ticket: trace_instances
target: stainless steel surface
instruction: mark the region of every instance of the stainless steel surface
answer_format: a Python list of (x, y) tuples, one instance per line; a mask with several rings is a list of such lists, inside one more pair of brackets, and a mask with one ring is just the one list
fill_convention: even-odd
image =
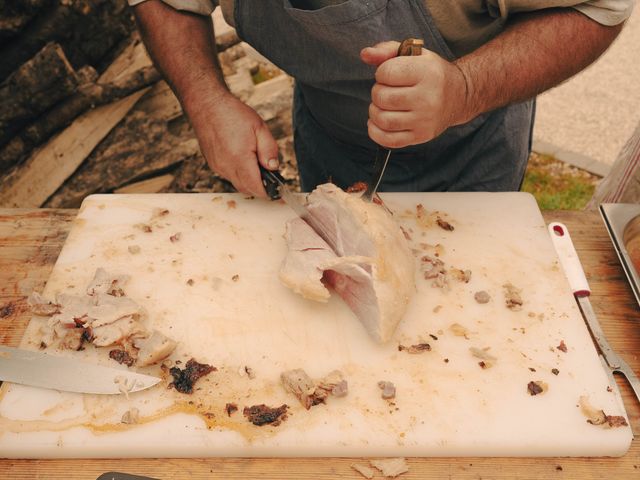
[(625, 245), (625, 231), (629, 223), (640, 214), (640, 205), (634, 204), (600, 204), (600, 211), (606, 227), (634, 294), (639, 305), (640, 305), (640, 274), (635, 267)]
[(24, 350), (0, 345), (0, 380), (8, 382), (50, 389), (73, 392), (97, 394), (121, 394), (125, 392), (131, 393), (149, 388), (160, 382), (160, 378), (137, 373), (122, 369), (102, 366), (84, 362), (78, 359), (51, 355), (40, 352)]

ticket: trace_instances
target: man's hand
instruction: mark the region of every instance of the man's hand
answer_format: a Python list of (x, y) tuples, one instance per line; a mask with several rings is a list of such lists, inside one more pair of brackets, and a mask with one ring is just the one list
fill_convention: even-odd
[(134, 10), (145, 44), (157, 67), (162, 72), (179, 99), (192, 124), (198, 138), (201, 150), (212, 170), (227, 179), (241, 192), (262, 197), (267, 196), (261, 181), (257, 161), (270, 170), (278, 167), (278, 150), (277, 145), (266, 125), (255, 111), (238, 100), (228, 91), (218, 62), (212, 20), (208, 17), (178, 11), (158, 0), (149, 0), (137, 5)]
[(421, 57), (396, 57), (397, 42), (386, 42), (361, 51), (361, 59), (368, 64), (378, 66), (369, 115), (369, 135), (376, 143), (395, 148), (427, 141), (437, 136), (449, 127), (464, 123), (483, 113), (511, 104), (527, 100), (569, 78), (593, 62), (606, 50), (622, 29), (622, 25), (605, 26), (570, 8), (555, 8), (514, 15), (503, 32), (476, 50), (450, 63), (431, 52), (424, 50)]
[(256, 112), (229, 93), (217, 94), (200, 93), (196, 107), (187, 107), (190, 120), (198, 138), (202, 152), (212, 170), (232, 183), (240, 192), (262, 197), (266, 197), (257, 165), (258, 160), (266, 169), (274, 169), (278, 167), (278, 147), (267, 126)]
[(362, 50), (361, 57), (364, 62), (378, 67), (375, 76), (376, 82), (372, 89), (372, 102), (369, 108), (368, 133), (372, 140), (381, 145), (391, 148), (397, 148), (426, 142), (436, 137), (449, 127), (463, 122), (465, 115), (466, 83), (461, 71), (456, 66), (433, 52), (423, 49), (421, 56), (405, 56), (397, 57), (399, 42), (385, 42)]

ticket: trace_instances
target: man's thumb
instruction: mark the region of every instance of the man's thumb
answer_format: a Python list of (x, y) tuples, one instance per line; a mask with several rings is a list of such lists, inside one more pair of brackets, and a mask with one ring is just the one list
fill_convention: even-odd
[(260, 163), (266, 168), (270, 170), (274, 170), (278, 168), (279, 164), (278, 159), (278, 146), (271, 133), (268, 127), (263, 123), (256, 131), (257, 156)]
[(371, 47), (367, 47), (361, 50), (360, 55), (363, 62), (370, 65), (378, 66), (390, 58), (396, 57), (400, 43), (396, 41), (388, 41), (379, 43)]

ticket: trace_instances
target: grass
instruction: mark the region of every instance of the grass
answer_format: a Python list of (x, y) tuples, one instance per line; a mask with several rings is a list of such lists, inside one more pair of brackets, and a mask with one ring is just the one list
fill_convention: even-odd
[(532, 153), (525, 175), (522, 191), (533, 193), (541, 210), (552, 210), (557, 209), (576, 210), (583, 209), (592, 196), (599, 178), (589, 173), (566, 164), (550, 156)]
[(281, 73), (278, 69), (269, 67), (261, 63), (260, 63), (257, 71), (252, 75), (252, 79), (254, 84), (258, 84), (264, 82), (273, 78)]

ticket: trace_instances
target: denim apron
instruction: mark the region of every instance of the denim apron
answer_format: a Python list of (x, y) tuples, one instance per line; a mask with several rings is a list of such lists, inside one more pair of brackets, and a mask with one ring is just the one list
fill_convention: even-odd
[[(367, 121), (375, 70), (361, 61), (359, 55), (362, 48), (384, 41), (411, 37), (423, 39), (426, 48), (451, 61), (455, 59), (438, 30), (423, 0), (348, 0), (313, 10), (294, 8), (294, 0), (236, 0), (234, 14), (238, 35), (279, 67), (296, 79), (294, 98), (294, 141), (303, 192), (309, 191), (319, 184), (331, 181), (344, 189), (358, 181), (369, 181), (377, 145), (367, 135)], [(507, 191), (519, 189), (530, 151), (534, 107), (533, 100), (495, 110), (484, 114), (463, 125), (449, 128), (437, 138), (426, 143), (394, 150), (380, 187), (380, 191)]]

